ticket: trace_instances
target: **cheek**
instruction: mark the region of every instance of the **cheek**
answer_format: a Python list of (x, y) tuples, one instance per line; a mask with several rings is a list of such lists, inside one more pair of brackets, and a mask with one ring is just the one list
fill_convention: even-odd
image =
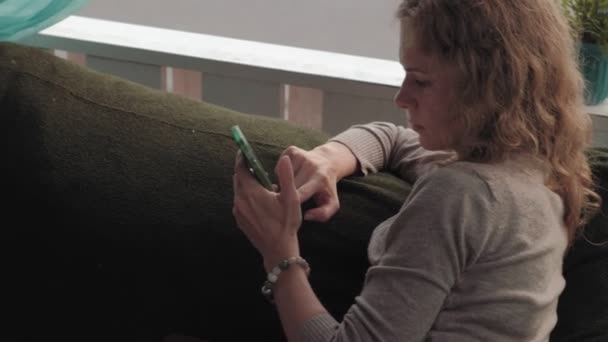
[(426, 112), (422, 123), (425, 127), (425, 144), (429, 146), (423, 146), (429, 149), (448, 149), (452, 147), (454, 140), (458, 135), (460, 125), (459, 125), (451, 108), (437, 103), (429, 104), (428, 112)]
[(436, 97), (432, 97), (424, 98), (424, 97), (419, 100), (419, 112), (420, 119), (424, 121), (425, 126), (434, 127), (438, 127), (443, 125), (443, 123), (447, 122), (451, 116), (449, 106), (444, 105), (441, 100)]

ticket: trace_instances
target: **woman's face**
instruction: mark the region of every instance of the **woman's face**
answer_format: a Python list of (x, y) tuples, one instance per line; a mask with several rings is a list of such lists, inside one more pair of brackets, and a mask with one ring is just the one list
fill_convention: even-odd
[(456, 88), (458, 71), (456, 65), (445, 63), (435, 56), (423, 51), (416, 41), (414, 31), (410, 29), (407, 20), (402, 20), (401, 33), (400, 60), (406, 72), (406, 76), (399, 91), (394, 98), (397, 106), (408, 111), (410, 127), (414, 129), (420, 136), (420, 143), (425, 149), (433, 150), (452, 149), (459, 132), (455, 114), (458, 102), (458, 98)]

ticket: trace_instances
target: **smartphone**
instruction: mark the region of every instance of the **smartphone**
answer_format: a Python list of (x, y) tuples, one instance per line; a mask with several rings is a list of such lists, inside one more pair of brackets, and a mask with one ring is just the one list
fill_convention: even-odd
[(251, 146), (248, 142), (246, 138), (238, 125), (236, 125), (231, 127), (232, 136), (242, 153), (245, 158), (249, 171), (254, 175), (261, 185), (263, 185), (268, 191), (273, 191), (272, 187), (272, 183), (269, 178), (268, 174), (263, 167), (261, 163), (257, 158)]

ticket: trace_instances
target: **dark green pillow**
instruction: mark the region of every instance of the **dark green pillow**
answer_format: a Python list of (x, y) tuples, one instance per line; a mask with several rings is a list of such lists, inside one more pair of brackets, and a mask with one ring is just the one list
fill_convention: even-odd
[(566, 258), (564, 266), (564, 275), (566, 279), (566, 287), (560, 298), (558, 309), (558, 324), (552, 334), (551, 342), (601, 342), (608, 341), (608, 148), (597, 148), (590, 151), (588, 155), (597, 183), (597, 189), (603, 200), (601, 212), (588, 224), (584, 233), (585, 238), (580, 238), (573, 246)]
[[(292, 125), (284, 121), (243, 114), (153, 90), (127, 81), (88, 70), (36, 49), (10, 44), (0, 44), (0, 122), (2, 146), (1, 185), (10, 204), (4, 211), (3, 222), (13, 222), (3, 230), (3, 261), (10, 261), (9, 273), (2, 276), (9, 298), (3, 309), (11, 313), (10, 327), (32, 337), (60, 336), (64, 340), (97, 337), (101, 340), (118, 336), (152, 341), (172, 332), (207, 337), (214, 341), (230, 341), (244, 335), (267, 341), (282, 339), (282, 331), (274, 310), (258, 292), (265, 277), (260, 257), (236, 226), (232, 214), (232, 176), (236, 146), (230, 136), (230, 127), (238, 123), (268, 169), (272, 170), (279, 154), (291, 144), (310, 149), (328, 138), (321, 132)], [(301, 230), (302, 253), (312, 265), (311, 282), (324, 304), (340, 319), (361, 287), (367, 265), (366, 245), (374, 226), (397, 211), (409, 191), (409, 186), (386, 173), (365, 178), (353, 178), (339, 183), (342, 210), (327, 224), (306, 223)]]

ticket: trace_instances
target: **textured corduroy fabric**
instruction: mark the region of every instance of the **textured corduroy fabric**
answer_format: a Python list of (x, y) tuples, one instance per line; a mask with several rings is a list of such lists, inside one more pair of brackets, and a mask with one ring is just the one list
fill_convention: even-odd
[[(238, 123), (271, 175), (279, 153), (291, 143), (308, 149), (327, 140), (322, 132), (293, 126), (284, 121), (237, 113), (223, 108), (163, 93), (114, 77), (96, 73), (33, 48), (0, 43), (0, 139), (1, 143), (0, 184), (4, 198), (2, 235), (3, 297), (1, 308), (9, 317), (0, 333), (67, 340), (159, 340), (162, 335), (172, 332), (205, 337), (213, 341), (237, 341), (242, 336), (253, 336), (259, 341), (282, 340), (282, 330), (273, 307), (258, 293), (265, 277), (260, 257), (236, 226), (232, 214), (232, 176), (236, 145), (230, 137), (230, 127)], [(377, 224), (398, 210), (410, 186), (387, 174), (346, 180), (340, 184), (342, 211), (327, 224), (305, 224), (301, 230), (302, 253), (312, 265), (311, 281), (324, 303), (338, 317), (345, 312), (361, 286), (367, 265), (366, 248), (369, 236)]]
[(566, 258), (564, 266), (564, 274), (566, 281), (566, 287), (560, 298), (558, 309), (558, 323), (552, 334), (551, 342), (577, 342), (581, 341), (594, 342), (608, 341), (608, 148), (597, 148), (589, 151), (588, 155), (597, 184), (597, 190), (603, 200), (601, 212), (587, 225), (584, 234), (586, 238), (579, 238), (569, 252)]

